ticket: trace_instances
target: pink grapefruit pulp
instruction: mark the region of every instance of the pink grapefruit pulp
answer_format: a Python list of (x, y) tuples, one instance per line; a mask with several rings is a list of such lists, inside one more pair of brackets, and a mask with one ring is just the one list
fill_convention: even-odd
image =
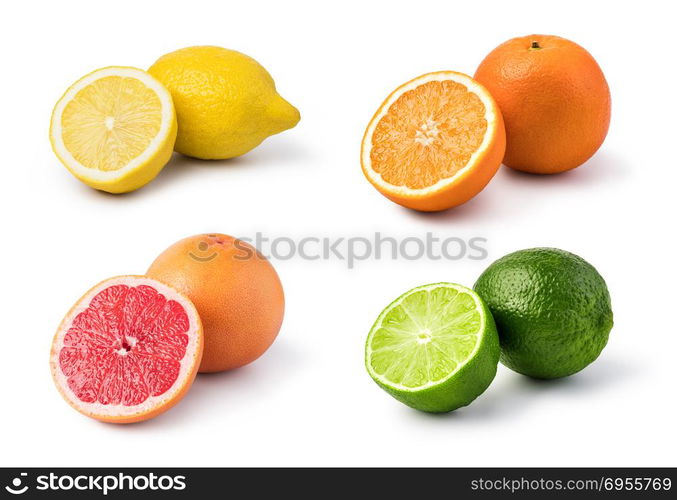
[(138, 276), (121, 276), (106, 280), (94, 287), (79, 300), (63, 320), (53, 340), (50, 361), (53, 377), (57, 387), (68, 403), (83, 414), (102, 421), (120, 423), (130, 423), (149, 419), (167, 410), (181, 399), (193, 382), (201, 361), (204, 342), (201, 323), (198, 314), (190, 300), (170, 287), (150, 278)]

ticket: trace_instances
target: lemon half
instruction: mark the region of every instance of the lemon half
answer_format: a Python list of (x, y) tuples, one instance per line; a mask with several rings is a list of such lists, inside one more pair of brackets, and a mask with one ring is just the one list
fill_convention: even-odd
[(161, 83), (145, 71), (129, 67), (106, 67), (90, 73), (73, 84), (56, 104), (51, 119), (50, 138), (54, 152), (67, 169), (77, 178), (91, 187), (112, 193), (124, 193), (140, 188), (155, 178), (171, 157), (177, 133), (177, 119), (171, 95)]

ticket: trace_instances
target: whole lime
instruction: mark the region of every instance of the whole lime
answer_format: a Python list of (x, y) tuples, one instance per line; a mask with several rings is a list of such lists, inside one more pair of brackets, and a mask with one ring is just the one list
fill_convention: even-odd
[(490, 265), (479, 278), (474, 288), (490, 309), (497, 326), (501, 347), (501, 362), (512, 370), (532, 377), (548, 379), (568, 376), (583, 369), (597, 358), (607, 343), (613, 320), (610, 297), (605, 281), (592, 265), (577, 255), (556, 248), (534, 248), (515, 252), (505, 256)]

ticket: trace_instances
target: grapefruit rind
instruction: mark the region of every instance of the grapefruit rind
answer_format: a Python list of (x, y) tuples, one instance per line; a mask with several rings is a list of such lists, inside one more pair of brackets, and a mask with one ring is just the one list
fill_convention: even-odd
[[(143, 276), (117, 276), (103, 281), (88, 291), (73, 307), (62, 321), (53, 339), (50, 357), (50, 367), (54, 381), (60, 393), (71, 406), (82, 414), (101, 421), (115, 423), (131, 423), (149, 419), (169, 409), (183, 397), (192, 384), (201, 361), (204, 345), (204, 341), (201, 322), (197, 311), (191, 301), (174, 289), (156, 280)], [(189, 326), (187, 331), (188, 341), (185, 354), (181, 360), (179, 373), (174, 383), (169, 389), (159, 396), (150, 396), (140, 404), (135, 405), (91, 403), (81, 401), (70, 388), (66, 376), (61, 369), (59, 355), (64, 345), (64, 338), (75, 318), (88, 308), (93, 298), (106, 289), (120, 284), (130, 286), (148, 285), (166, 298), (178, 302), (186, 311), (189, 321)]]

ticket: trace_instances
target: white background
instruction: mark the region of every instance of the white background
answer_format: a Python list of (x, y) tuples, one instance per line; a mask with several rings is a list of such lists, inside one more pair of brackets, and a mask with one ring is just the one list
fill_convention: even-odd
[[(675, 301), (674, 188), (676, 179), (674, 27), (666, 3), (492, 1), (472, 2), (392, 1), (146, 2), (119, 0), (105, 5), (91, 2), (15, 2), (3, 6), (0, 140), (2, 144), (2, 342), (0, 422), (0, 466), (436, 465), (443, 466), (610, 465), (675, 466)], [(288, 297), (285, 321), (277, 342), (254, 365), (229, 373), (199, 377), (186, 398), (168, 413), (141, 425), (119, 426), (98, 423), (74, 412), (54, 389), (48, 366), (49, 345), (58, 323), (77, 298), (99, 280), (118, 274), (143, 273), (155, 256), (178, 238), (205, 231), (252, 237), (258, 230), (269, 236), (370, 236), (375, 230), (391, 236), (486, 237), (490, 257), (485, 261), (382, 260), (361, 262), (351, 271), (340, 261), (274, 260)], [(483, 56), (506, 39), (536, 32), (562, 35), (588, 48), (605, 71), (613, 96), (612, 126), (605, 145), (585, 166), (567, 174), (540, 178), (503, 169), (478, 197), (456, 210), (430, 215), (414, 213), (385, 200), (362, 178), (358, 151), (364, 128), (380, 103), (398, 84), (427, 71), (450, 69), (472, 74)], [(471, 285), (489, 262), (513, 250), (551, 245), (575, 252), (593, 263), (609, 283), (616, 323), (602, 357), (577, 376), (550, 382), (536, 382), (501, 367), (493, 385), (469, 407), (441, 417), (419, 413), (396, 402), (373, 383), (363, 367), (363, 343), (374, 318), (394, 297), (416, 285), (443, 280)], [(93, 191), (71, 177), (51, 153), (47, 134), (51, 109), (64, 90), (82, 75), (106, 65), (149, 66), (165, 52), (195, 44), (215, 44), (251, 54), (272, 73), (281, 94), (301, 110), (302, 120), (295, 129), (273, 137), (245, 157), (225, 162), (202, 162), (176, 156), (156, 180), (133, 194), (118, 196)]]

